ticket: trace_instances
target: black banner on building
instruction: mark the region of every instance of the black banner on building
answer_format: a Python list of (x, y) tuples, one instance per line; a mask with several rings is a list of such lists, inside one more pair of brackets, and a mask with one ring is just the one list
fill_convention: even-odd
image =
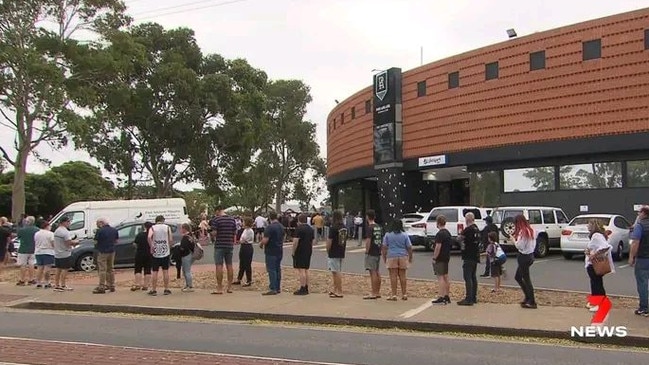
[(374, 156), (375, 166), (393, 163), (402, 160), (402, 154), (401, 148), (402, 142), (401, 124), (402, 96), (402, 76), (400, 68), (390, 68), (374, 75), (374, 101), (373, 105), (374, 109), (373, 117), (374, 123)]

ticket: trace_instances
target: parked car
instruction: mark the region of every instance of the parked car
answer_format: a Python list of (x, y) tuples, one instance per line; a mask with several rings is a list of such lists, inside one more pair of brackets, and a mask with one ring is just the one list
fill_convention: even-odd
[(429, 214), (426, 229), (426, 234), (431, 243), (433, 242), (438, 230), (436, 223), (437, 216), (444, 215), (447, 221), (446, 227), (453, 238), (453, 249), (460, 249), (460, 243), (458, 239), (458, 234), (466, 227), (465, 215), (470, 212), (474, 214), (476, 220), (475, 223), (481, 231), (486, 225), (484, 221), (486, 211), (483, 210), (486, 209), (473, 206), (441, 206), (432, 209)]
[(572, 219), (568, 226), (562, 231), (561, 242), (561, 248), (564, 258), (571, 259), (575, 255), (582, 255), (590, 240), (587, 224), (589, 220), (594, 219), (600, 222), (605, 228), (609, 243), (612, 247), (612, 255), (614, 260), (618, 261), (629, 254), (630, 245), (629, 239), (631, 223), (623, 216), (614, 214), (590, 214), (586, 215), (580, 215)]
[(568, 225), (569, 221), (567, 215), (563, 212), (561, 208), (551, 207), (513, 206), (496, 208), (492, 213), (494, 223), (500, 228), (500, 236), (499, 240), (504, 249), (512, 250), (515, 249), (512, 242), (509, 239), (515, 230), (514, 221), (515, 217), (522, 214), (529, 222), (536, 234), (536, 243), (537, 245), (535, 253), (536, 257), (544, 257), (548, 255), (551, 249), (560, 249), (561, 239), (561, 232)]
[(427, 250), (431, 250), (431, 240), (427, 238), (426, 233), (426, 226), (430, 212), (418, 212), (412, 213), (404, 214), (402, 220), (405, 232), (407, 233), (410, 239), (413, 246), (424, 246)]
[[(143, 221), (135, 221), (120, 224), (116, 226), (118, 233), (118, 241), (115, 247), (115, 267), (133, 267), (135, 263), (135, 256), (136, 248), (134, 244), (134, 240), (137, 234), (143, 231)], [(90, 272), (96, 270), (96, 260), (95, 241), (92, 239), (83, 239), (72, 249), (72, 255), (75, 269), (81, 271)], [(166, 222), (171, 228), (174, 242), (179, 242), (182, 237), (180, 230), (180, 223), (174, 223)]]

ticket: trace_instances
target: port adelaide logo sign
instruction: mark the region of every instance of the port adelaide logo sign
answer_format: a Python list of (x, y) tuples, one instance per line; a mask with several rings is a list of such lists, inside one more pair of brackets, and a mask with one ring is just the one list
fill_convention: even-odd
[(379, 73), (375, 75), (375, 80), (374, 84), (376, 97), (380, 100), (383, 101), (388, 92), (388, 74), (387, 70)]

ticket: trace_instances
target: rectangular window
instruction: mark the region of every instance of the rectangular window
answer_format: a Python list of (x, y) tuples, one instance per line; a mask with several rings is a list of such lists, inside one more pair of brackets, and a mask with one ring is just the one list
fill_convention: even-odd
[(542, 210), (543, 219), (543, 223), (546, 224), (554, 224), (557, 222), (556, 221), (553, 210)]
[(528, 220), (530, 224), (542, 224), (542, 218), (541, 211), (539, 210), (531, 210), (531, 208), (528, 212), (528, 216), (529, 218)]
[(457, 71), (448, 74), (448, 87), (449, 89), (458, 88), (459, 86), (459, 71)]
[(596, 39), (594, 40), (586, 41), (582, 43), (583, 50), (582, 51), (583, 57), (583, 61), (601, 58), (601, 39)]
[(426, 82), (425, 80), (417, 83), (417, 96), (420, 97), (425, 96), (426, 94)]
[(643, 160), (639, 161), (627, 161), (627, 187), (649, 187), (649, 160)]
[(545, 69), (545, 62), (546, 60), (545, 55), (545, 51), (543, 50), (544, 51), (539, 51), (532, 53), (530, 53), (530, 71), (538, 70), (541, 69)]
[(337, 120), (338, 119), (334, 118), (333, 125), (333, 129), (335, 130), (337, 126)]
[(618, 188), (622, 188), (622, 164), (619, 162), (604, 162), (602, 163), (580, 164), (564, 166), (560, 166), (560, 189), (566, 190), (601, 189)]
[(485, 65), (485, 74), (486, 80), (497, 79), (499, 76), (499, 66), (498, 62), (494, 62)]
[(541, 191), (550, 191), (555, 190), (555, 168), (551, 166), (546, 167), (527, 168), (506, 170), (504, 172), (504, 192), (518, 192)]
[(481, 172), (471, 172), (469, 180), (470, 201), (470, 205), (486, 207), (500, 205), (501, 185), (501, 171), (483, 171)]
[(365, 103), (365, 112), (366, 114), (371, 112), (371, 100), (367, 100)]
[(355, 119), (355, 107), (352, 107), (351, 110), (351, 118), (354, 119)]
[(341, 125), (344, 125), (344, 113), (345, 112), (341, 113), (340, 117), (341, 121)]
[(645, 29), (644, 34), (644, 46), (645, 50), (649, 50), (649, 29)]

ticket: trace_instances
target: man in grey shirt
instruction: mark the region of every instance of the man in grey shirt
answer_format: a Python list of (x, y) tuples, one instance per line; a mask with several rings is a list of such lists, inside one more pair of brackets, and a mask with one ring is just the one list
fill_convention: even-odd
[(73, 289), (66, 285), (66, 279), (67, 273), (74, 263), (72, 261), (72, 248), (79, 243), (77, 240), (73, 240), (72, 234), (70, 233), (68, 228), (71, 224), (69, 216), (63, 216), (59, 222), (59, 226), (54, 233), (54, 247), (56, 272), (55, 279), (55, 286), (54, 291), (61, 292)]

